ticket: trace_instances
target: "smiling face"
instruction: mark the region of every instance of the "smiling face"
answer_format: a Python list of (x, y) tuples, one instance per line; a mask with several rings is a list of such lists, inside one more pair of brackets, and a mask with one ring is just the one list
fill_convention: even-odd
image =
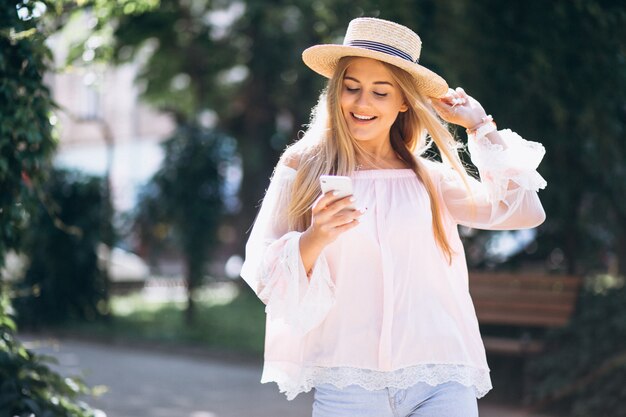
[(358, 141), (382, 141), (389, 140), (390, 129), (400, 112), (408, 110), (399, 87), (394, 81), (390, 71), (379, 61), (366, 58), (354, 58), (350, 63), (345, 72), (340, 98), (341, 109), (351, 135)]

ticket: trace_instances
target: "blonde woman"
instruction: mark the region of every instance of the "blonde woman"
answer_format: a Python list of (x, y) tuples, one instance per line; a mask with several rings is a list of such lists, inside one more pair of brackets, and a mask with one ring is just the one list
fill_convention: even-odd
[[(330, 81), (313, 113), (312, 122), (302, 139), (286, 150), (276, 168), (246, 248), (246, 258), (241, 275), (266, 305), (267, 321), (263, 382), (275, 381), (288, 400), (315, 387), (314, 417), (416, 416), (465, 417), (478, 415), (476, 400), (491, 390), (489, 371), (468, 286), (468, 272), (456, 225), (487, 229), (515, 229), (535, 227), (546, 218), (536, 192), (546, 184), (536, 170), (545, 150), (540, 144), (524, 140), (509, 130), (498, 131), (480, 104), (461, 89), (451, 90), (442, 78), (419, 64), (421, 39), (407, 27), (379, 19), (361, 18), (351, 21), (343, 45), (317, 45), (303, 52), (304, 63)], [(470, 155), (480, 174), (481, 182), (467, 175), (457, 155), (458, 145), (441, 120), (467, 128)], [(332, 192), (320, 194), (320, 175), (351, 176), (354, 194), (340, 199)], [(422, 155), (431, 140), (437, 145), (443, 162), (426, 160)]]

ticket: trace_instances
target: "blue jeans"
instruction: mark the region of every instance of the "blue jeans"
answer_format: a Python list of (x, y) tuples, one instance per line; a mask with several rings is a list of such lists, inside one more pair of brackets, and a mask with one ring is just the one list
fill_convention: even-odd
[(425, 383), (419, 383), (406, 389), (389, 388), (373, 391), (369, 391), (357, 385), (353, 385), (340, 389), (330, 384), (323, 384), (315, 388), (312, 417), (478, 417), (478, 411), (477, 400), (475, 396), (474, 389), (455, 382), (449, 382), (435, 386), (431, 386)]

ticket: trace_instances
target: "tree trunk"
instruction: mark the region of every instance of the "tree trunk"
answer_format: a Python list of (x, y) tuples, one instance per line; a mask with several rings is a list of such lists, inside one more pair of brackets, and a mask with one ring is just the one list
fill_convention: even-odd
[(616, 240), (615, 248), (617, 259), (617, 272), (618, 276), (625, 277), (626, 279), (626, 233), (622, 231), (618, 236)]
[[(106, 164), (104, 180), (103, 201), (103, 211), (101, 225), (101, 241), (110, 248), (106, 251), (107, 257), (103, 271), (104, 277), (103, 283), (105, 296), (104, 299), (109, 309), (110, 303), (111, 280), (109, 267), (113, 250), (113, 222), (114, 210), (112, 198), (112, 170), (114, 154), (115, 140), (112, 130), (106, 119), (102, 118), (98, 120), (102, 133), (106, 148)], [(105, 317), (108, 319), (111, 317), (108, 313)]]
[(564, 235), (563, 250), (565, 257), (567, 275), (574, 275), (578, 272), (579, 256), (581, 249), (579, 228), (577, 227), (578, 219), (578, 215), (577, 210), (579, 206), (579, 199), (574, 198), (570, 205), (566, 208), (566, 212), (563, 216), (565, 220), (564, 224), (570, 224), (570, 226), (565, 228)]
[(194, 325), (196, 320), (196, 305), (194, 300), (194, 296), (197, 288), (200, 286), (202, 278), (202, 262), (198, 261), (198, 257), (191, 254), (186, 254), (186, 264), (187, 274), (186, 278), (187, 294), (187, 307), (185, 313), (185, 323), (188, 327)]

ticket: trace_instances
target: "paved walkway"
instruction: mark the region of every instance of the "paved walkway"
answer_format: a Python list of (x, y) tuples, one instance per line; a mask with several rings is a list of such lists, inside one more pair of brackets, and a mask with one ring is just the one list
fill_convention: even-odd
[[(86, 401), (94, 407), (103, 410), (108, 417), (310, 417), (312, 394), (300, 394), (294, 401), (287, 401), (283, 395), (279, 394), (275, 384), (259, 384), (261, 369), (256, 363), (241, 363), (198, 357), (118, 346), (109, 346), (72, 340), (41, 339), (31, 336), (23, 336), (22, 340), (34, 351), (56, 357), (59, 362), (57, 370), (66, 375), (81, 375), (90, 386), (106, 386), (108, 391), (100, 397)], [(492, 405), (481, 400), (479, 404), (481, 417), (535, 417), (507, 408)]]

